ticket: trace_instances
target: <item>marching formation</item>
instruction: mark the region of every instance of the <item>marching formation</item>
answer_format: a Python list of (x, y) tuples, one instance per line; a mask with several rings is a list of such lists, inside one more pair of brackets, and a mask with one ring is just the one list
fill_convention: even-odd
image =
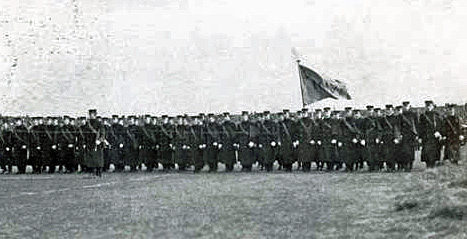
[(34, 173), (53, 173), (58, 165), (60, 171), (76, 172), (79, 164), (86, 171), (94, 171), (98, 176), (113, 165), (116, 172), (124, 171), (125, 166), (129, 166), (131, 171), (141, 170), (143, 163), (149, 172), (161, 166), (166, 170), (193, 170), (198, 172), (207, 165), (210, 171), (217, 171), (218, 163), (224, 164), (227, 172), (233, 171), (235, 163), (241, 164), (242, 171), (251, 171), (253, 165), (259, 165), (261, 170), (272, 171), (275, 161), (279, 166), (278, 170), (291, 171), (293, 163), (298, 163), (300, 170), (310, 171), (313, 162), (318, 170), (341, 170), (350, 171), (361, 170), (366, 162), (369, 171), (411, 171), (416, 151), (421, 149), (421, 159), (430, 169), (441, 159), (441, 152), (444, 148), (444, 158), (456, 163), (459, 159), (459, 149), (464, 140), (460, 118), (456, 114), (454, 105), (449, 105), (445, 112), (436, 111), (433, 101), (425, 101), (426, 109), (420, 113), (412, 111), (409, 102), (403, 102), (402, 106), (387, 105), (382, 109), (370, 106), (364, 111), (347, 108), (343, 112), (333, 111), (329, 108), (317, 109), (313, 112), (304, 109), (292, 115), (288, 110), (273, 114), (267, 111), (253, 114), (242, 112), (240, 119), (232, 119), (229, 113), (191, 116), (183, 115), (175, 117), (136, 116), (104, 118), (98, 117), (96, 110), (89, 110), (89, 118), (83, 117), (76, 118), (67, 117), (1, 118), (0, 145), (0, 173), (11, 173), (13, 165), (18, 167), (18, 173), (25, 173), (26, 165), (31, 165)]

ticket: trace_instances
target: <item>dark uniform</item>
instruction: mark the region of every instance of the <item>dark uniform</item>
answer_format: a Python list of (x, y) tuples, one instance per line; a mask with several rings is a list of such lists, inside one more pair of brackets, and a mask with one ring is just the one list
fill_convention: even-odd
[(160, 154), (161, 158), (160, 160), (162, 164), (164, 170), (166, 171), (170, 169), (174, 163), (173, 158), (173, 152), (174, 148), (173, 143), (174, 130), (173, 125), (168, 122), (168, 120), (167, 116), (163, 116), (163, 120), (165, 120), (161, 126), (159, 128), (161, 133), (160, 134), (159, 140), (160, 148)]
[(115, 171), (120, 172), (124, 170), (125, 164), (125, 140), (127, 133), (126, 129), (123, 124), (125, 118), (118, 119), (118, 116), (114, 115), (113, 118), (113, 122), (111, 126), (110, 132), (107, 133), (110, 146), (110, 151), (111, 163), (115, 166)]
[[(85, 142), (85, 138), (84, 133), (86, 125), (86, 118), (84, 117), (78, 117), (78, 122), (76, 127), (77, 131), (77, 141), (75, 149), (75, 158), (77, 162), (81, 167), (81, 171), (86, 171), (86, 169), (83, 163), (84, 163), (84, 157), (86, 148)], [(46, 149), (43, 146), (44, 150)]]
[(234, 146), (235, 140), (236, 124), (231, 121), (229, 117), (229, 113), (225, 112), (224, 115), (224, 120), (220, 126), (220, 139), (219, 139), (221, 146), (219, 154), (219, 161), (225, 164), (227, 172), (231, 172), (234, 168), (234, 164), (236, 163), (236, 147)]
[(369, 169), (369, 171), (374, 171), (379, 169), (379, 163), (380, 151), (379, 149), (381, 137), (381, 126), (379, 121), (373, 114), (373, 106), (367, 106), (367, 108), (369, 115), (365, 118), (364, 123), (364, 132), (366, 141), (365, 156)]
[(39, 122), (39, 118), (35, 118), (35, 124), (31, 127), (30, 132), (30, 142), (29, 161), (31, 165), (33, 168), (33, 172), (36, 173), (41, 173), (42, 171), (43, 164), (42, 163), (42, 151), (41, 134), (43, 130), (44, 132), (44, 126), (42, 122)]
[(425, 101), (428, 109), (425, 113), (420, 116), (420, 137), (422, 140), (422, 153), (421, 158), (422, 162), (426, 162), (428, 168), (434, 168), (436, 161), (439, 161), (440, 159), (442, 144), (441, 140), (443, 135), (444, 125), (443, 119), (439, 113), (433, 110), (434, 106), (433, 101)]
[[(76, 130), (74, 126), (69, 124), (70, 123), (65, 123), (60, 129), (60, 133), (58, 136), (59, 154), (60, 162), (64, 165), (68, 172), (72, 172), (76, 171), (78, 166), (77, 162), (75, 158), (75, 154), (74, 149), (75, 151), (76, 137)], [(69, 117), (65, 116), (65, 120), (69, 120)]]
[(460, 159), (460, 151), (461, 140), (464, 136), (462, 134), (460, 121), (460, 117), (455, 114), (455, 104), (449, 104), (448, 107), (450, 111), (446, 117), (444, 126), (445, 138), (446, 136), (445, 145), (445, 158), (449, 160), (455, 164), (457, 164)]
[(401, 145), (402, 147), (399, 165), (398, 170), (403, 169), (407, 171), (411, 171), (415, 157), (415, 152), (418, 147), (418, 129), (417, 131), (418, 125), (418, 117), (416, 113), (408, 109), (409, 102), (403, 102), (403, 104), (406, 108), (401, 115), (401, 130), (402, 140)]
[(315, 144), (312, 133), (313, 133), (314, 123), (311, 118), (307, 116), (307, 111), (303, 111), (303, 117), (298, 120), (298, 131), (297, 129), (298, 135), (298, 160), (302, 165), (303, 171), (310, 171), (315, 149)]
[(215, 115), (209, 114), (208, 116), (210, 121), (206, 123), (205, 128), (205, 140), (204, 140), (206, 145), (205, 152), (205, 161), (209, 166), (209, 170), (212, 171), (217, 171), (217, 167), (219, 151), (220, 133), (221, 132), (220, 125), (215, 121), (214, 116)]
[(250, 126), (250, 122), (247, 117), (248, 117), (248, 112), (242, 112), (242, 115), (244, 118), (238, 126), (237, 137), (238, 149), (238, 153), (239, 161), (241, 162), (243, 171), (251, 171), (253, 165), (255, 161), (255, 143), (252, 137)]
[(204, 126), (200, 120), (198, 119), (200, 118), (195, 118), (195, 120), (193, 124), (190, 129), (191, 136), (190, 139), (190, 144), (193, 149), (192, 151), (193, 163), (195, 167), (195, 171), (193, 172), (199, 172), (204, 166), (204, 150), (206, 146), (204, 139)]
[(12, 163), (18, 167), (18, 172), (21, 173), (25, 173), (27, 162), (27, 152), (29, 145), (29, 132), (27, 128), (21, 122), (23, 121), (19, 118), (17, 119), (16, 120), (17, 124), (13, 131), (12, 143), (13, 149), (13, 160), (15, 161)]
[(276, 158), (277, 152), (279, 148), (278, 144), (280, 135), (279, 134), (279, 128), (278, 124), (274, 120), (270, 119), (269, 113), (267, 110), (265, 113), (265, 118), (263, 122), (261, 122), (261, 132), (259, 142), (262, 146), (262, 154), (265, 169), (269, 172), (273, 170), (273, 165)]
[(107, 141), (107, 142), (104, 146), (103, 152), (104, 158), (104, 164), (103, 171), (109, 171), (112, 158), (111, 160), (111, 147), (109, 141), (110, 136), (112, 129), (111, 130), (111, 125), (108, 118), (103, 118), (103, 126), (105, 133), (105, 138)]
[(281, 145), (280, 146), (281, 155), (284, 169), (291, 172), (293, 163), (296, 161), (295, 153), (296, 137), (296, 132), (294, 127), (294, 123), (288, 116), (288, 112), (289, 111), (285, 110), (284, 115), (284, 120), (279, 122), (280, 140)]
[(191, 155), (192, 155), (191, 151), (192, 147), (190, 145), (190, 127), (187, 123), (186, 116), (178, 116), (179, 123), (174, 127), (175, 133), (174, 142), (175, 140), (175, 162), (177, 163), (179, 170), (184, 171), (192, 164), (191, 159)]
[(140, 126), (139, 151), (140, 157), (142, 161), (146, 166), (148, 171), (152, 171), (156, 166), (157, 161), (156, 158), (157, 154), (156, 147), (156, 136), (155, 131), (156, 127), (152, 122), (151, 116), (147, 115), (145, 117), (145, 125)]
[(393, 105), (387, 105), (386, 108), (390, 113), (385, 116), (385, 123), (383, 137), (383, 141), (385, 144), (386, 148), (385, 152), (386, 158), (385, 158), (388, 171), (394, 171), (396, 162), (398, 159), (401, 145), (400, 118), (392, 113), (393, 111)]
[(317, 168), (315, 169), (319, 170), (322, 170), (324, 165), (324, 150), (323, 145), (322, 130), (321, 126), (323, 125), (322, 120), (322, 111), (321, 109), (317, 109), (316, 111), (315, 109), (314, 121), (314, 125), (312, 129), (312, 139), (310, 143), (314, 146), (315, 152), (313, 157)]
[(134, 122), (135, 116), (130, 116), (130, 122), (128, 126), (126, 128), (126, 134), (125, 138), (124, 151), (125, 165), (127, 165), (130, 167), (130, 171), (136, 171), (138, 166), (140, 165), (139, 154), (139, 144), (138, 140), (139, 132), (139, 128)]
[[(362, 133), (358, 126), (359, 120), (353, 117), (352, 117), (350, 113), (342, 120), (342, 144), (341, 157), (343, 158), (346, 165), (346, 170), (351, 171), (358, 170), (360, 164), (362, 159), (362, 146), (360, 143), (362, 139)], [(345, 110), (350, 111), (348, 108)]]
[(325, 164), (327, 169), (328, 170), (332, 170), (334, 165), (332, 161), (337, 160), (338, 156), (337, 139), (339, 135), (339, 127), (335, 126), (337, 121), (331, 119), (330, 115), (329, 108), (325, 107), (324, 110), (325, 115), (320, 122), (320, 126), (321, 130), (320, 139), (317, 143), (321, 148), (322, 152), (322, 163), (319, 167), (319, 170), (323, 170)]
[(8, 122), (5, 122), (0, 134), (1, 134), (0, 141), (1, 147), (2, 145), (1, 151), (0, 166), (4, 171), (5, 172), (9, 171), (10, 172), (12, 171), (13, 155), (12, 156), (13, 142), (13, 133), (8, 124)]
[(83, 165), (90, 169), (94, 170), (97, 176), (101, 176), (101, 172), (104, 165), (103, 150), (104, 149), (105, 131), (103, 125), (96, 119), (91, 116), (97, 114), (96, 110), (89, 110), (90, 118), (84, 128), (83, 135), (84, 133), (84, 147), (85, 151)]

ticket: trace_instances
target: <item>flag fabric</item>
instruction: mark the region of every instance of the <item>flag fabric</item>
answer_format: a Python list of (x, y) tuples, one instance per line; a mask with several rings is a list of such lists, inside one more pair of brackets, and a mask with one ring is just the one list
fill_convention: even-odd
[(326, 98), (341, 99), (346, 99), (350, 101), (351, 97), (344, 82), (334, 79), (325, 79), (317, 73), (309, 68), (299, 64), (299, 71), (302, 93), (302, 98), (304, 106), (321, 100)]

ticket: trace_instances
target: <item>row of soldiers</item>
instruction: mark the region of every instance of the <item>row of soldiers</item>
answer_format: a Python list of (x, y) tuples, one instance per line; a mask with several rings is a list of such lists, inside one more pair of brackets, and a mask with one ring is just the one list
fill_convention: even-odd
[(149, 115), (139, 118), (135, 116), (123, 117), (114, 114), (111, 119), (98, 117), (96, 110), (90, 110), (88, 119), (81, 117), (76, 119), (66, 116), (62, 118), (50, 117), (33, 117), (31, 125), (25, 123), (23, 118), (15, 118), (13, 127), (8, 120), (3, 120), (0, 135), (0, 165), (2, 173), (10, 171), (13, 165), (17, 165), (19, 173), (24, 173), (27, 165), (31, 165), (34, 172), (39, 173), (47, 169), (52, 174), (57, 166), (70, 172), (75, 172), (80, 164), (83, 168), (95, 169), (97, 174), (113, 165), (116, 171), (123, 171), (125, 166), (129, 166), (131, 171), (137, 170), (143, 163), (150, 172), (162, 164), (163, 170), (172, 170), (177, 164), (179, 170), (186, 170), (191, 167), (197, 172), (207, 165), (210, 171), (217, 171), (218, 162), (226, 165), (226, 171), (233, 171), (235, 163), (240, 162), (243, 171), (251, 171), (253, 165), (259, 164), (261, 169), (272, 171), (274, 162), (278, 162), (280, 168), (291, 172), (293, 164), (298, 162), (300, 168), (306, 171), (310, 171), (312, 163), (316, 164), (318, 170), (339, 170), (343, 168), (350, 171), (362, 169), (365, 161), (370, 171), (386, 169), (390, 171), (399, 170), (411, 171), (417, 150), (422, 149), (422, 161), (426, 162), (427, 167), (433, 167), (440, 159), (443, 146), (445, 150), (444, 157), (456, 163), (459, 159), (459, 148), (463, 139), (460, 119), (456, 114), (454, 105), (450, 105), (445, 115), (436, 111), (433, 101), (426, 101), (426, 111), (420, 115), (412, 111), (409, 102), (403, 102), (402, 106), (386, 105), (385, 110), (368, 105), (365, 113), (347, 107), (343, 113), (326, 108), (310, 112), (306, 109), (298, 111), (293, 118), (288, 109), (274, 115), (267, 111), (252, 115), (243, 111), (239, 121), (232, 120), (229, 112), (219, 116), (212, 114), (190, 117), (186, 115), (173, 118), (164, 115), (160, 118)]

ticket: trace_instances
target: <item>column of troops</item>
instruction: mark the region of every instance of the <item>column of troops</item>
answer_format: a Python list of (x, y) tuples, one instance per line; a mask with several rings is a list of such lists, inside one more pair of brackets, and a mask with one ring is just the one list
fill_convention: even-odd
[(441, 153), (444, 148), (444, 158), (457, 163), (460, 157), (459, 149), (464, 139), (462, 134), (461, 121), (455, 110), (455, 105), (448, 105), (446, 112), (436, 111), (433, 101), (426, 101), (426, 109), (420, 115), (412, 110), (408, 101), (399, 106), (386, 105), (384, 109), (368, 106), (365, 111), (353, 110), (348, 106), (343, 112), (333, 111), (329, 108), (317, 109), (313, 112), (304, 109), (292, 115), (288, 109), (274, 115), (267, 111), (253, 114), (242, 112), (241, 117), (231, 117), (229, 113), (191, 116), (183, 115), (175, 117), (136, 116), (104, 118), (98, 117), (95, 110), (90, 110), (90, 117), (73, 118), (66, 116), (62, 117), (2, 118), (0, 137), (0, 165), (2, 173), (11, 171), (13, 165), (17, 166), (19, 173), (25, 173), (26, 165), (31, 165), (34, 173), (48, 172), (53, 173), (58, 165), (59, 171), (76, 172), (79, 164), (84, 169), (108, 170), (112, 164), (116, 172), (124, 171), (126, 165), (132, 171), (141, 170), (143, 163), (149, 172), (161, 166), (165, 170), (193, 170), (197, 173), (206, 166), (212, 171), (217, 171), (219, 162), (224, 164), (227, 172), (233, 171), (236, 164), (240, 164), (243, 171), (251, 171), (254, 165), (265, 171), (280, 170), (291, 171), (294, 164), (301, 170), (310, 171), (314, 162), (316, 170), (343, 170), (350, 171), (361, 170), (366, 162), (369, 171), (393, 171), (398, 170), (411, 171), (416, 151), (421, 149), (421, 159), (430, 169), (441, 159)]

